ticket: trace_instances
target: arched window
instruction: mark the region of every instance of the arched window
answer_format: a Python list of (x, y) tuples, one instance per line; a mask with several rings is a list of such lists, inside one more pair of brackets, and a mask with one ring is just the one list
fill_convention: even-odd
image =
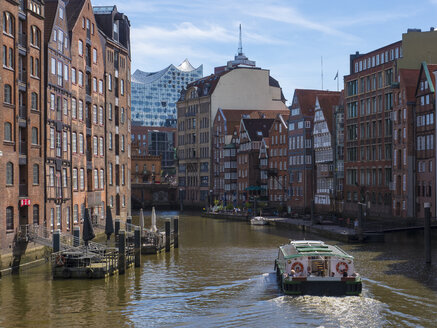
[(14, 17), (8, 12), (4, 12), (3, 17), (3, 31), (10, 35), (14, 36), (14, 30), (15, 32), (14, 23)]
[(37, 26), (32, 26), (31, 31), (31, 43), (33, 46), (40, 47), (40, 31)]
[(4, 87), (4, 102), (10, 104), (12, 104), (12, 90), (11, 85), (7, 84), (5, 84)]
[(33, 92), (31, 95), (31, 109), (34, 110), (38, 110), (38, 97), (37, 93)]
[(39, 225), (39, 205), (33, 205), (33, 224), (35, 225)]
[(14, 211), (12, 206), (10, 206), (6, 208), (6, 230), (13, 230), (14, 228), (14, 218), (13, 211)]
[(11, 123), (7, 122), (5, 122), (4, 125), (4, 140), (7, 141), (12, 141), (12, 127)]
[(14, 175), (13, 168), (13, 164), (12, 162), (8, 162), (6, 165), (6, 184), (9, 185), (13, 185), (13, 173)]

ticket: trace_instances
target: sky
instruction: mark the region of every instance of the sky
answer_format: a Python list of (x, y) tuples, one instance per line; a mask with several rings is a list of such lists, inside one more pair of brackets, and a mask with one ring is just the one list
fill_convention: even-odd
[(340, 91), (342, 87), (343, 76), (349, 74), (349, 55), (357, 52), (366, 53), (402, 39), (402, 33), (406, 33), (408, 28), (418, 28), (428, 32), (432, 26), (437, 28), (437, 0), (368, 0), (364, 1), (336, 0), (208, 0), (149, 0), (91, 0), (93, 5), (116, 5), (119, 11), (127, 15), (131, 24), (131, 37), (132, 73), (137, 69), (148, 72), (158, 71), (172, 64), (179, 65), (186, 57), (195, 68), (202, 64), (204, 76), (214, 73), (214, 67), (224, 65), (235, 56), (238, 50), (239, 25), (242, 24), (242, 41), (244, 54), (256, 63), (257, 67), (270, 70), (271, 76), (278, 80), (289, 105), (295, 89), (323, 89), (337, 91), (337, 82), (334, 78), (338, 70)]

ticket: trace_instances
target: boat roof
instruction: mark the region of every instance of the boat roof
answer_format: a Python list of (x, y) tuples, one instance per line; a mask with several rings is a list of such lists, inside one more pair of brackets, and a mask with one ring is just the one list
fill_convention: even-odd
[(340, 257), (350, 259), (354, 257), (348, 254), (337, 246), (326, 244), (322, 241), (317, 241), (305, 240), (303, 241), (292, 241), (288, 244), (280, 246), (280, 249), (284, 255), (284, 258), (289, 259), (305, 256), (329, 256)]

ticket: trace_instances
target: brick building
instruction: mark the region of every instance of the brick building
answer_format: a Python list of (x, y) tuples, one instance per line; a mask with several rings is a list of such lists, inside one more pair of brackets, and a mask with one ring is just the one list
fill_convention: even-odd
[(416, 174), (414, 125), (415, 125), (414, 114), (416, 102), (416, 90), (419, 72), (419, 69), (399, 69), (399, 88), (394, 88), (394, 102), (392, 118), (393, 120), (393, 162), (392, 169), (393, 175), (392, 206), (393, 216), (404, 218), (413, 218), (416, 214), (414, 209), (416, 205), (415, 196), (415, 176)]
[(18, 227), (25, 224), (42, 223), (44, 212), (44, 96), (44, 43), (43, 39), (44, 27), (44, 1), (3, 1), (0, 12), (2, 23), (2, 32), (0, 36), (0, 41), (2, 66), (0, 70), (0, 104), (2, 108), (0, 131), (3, 141), (0, 146), (0, 182), (2, 193), (0, 200), (0, 247), (5, 250), (11, 247)]
[(292, 104), (290, 107), (290, 114), (288, 122), (288, 161), (289, 173), (290, 195), (288, 203), (289, 211), (298, 212), (309, 212), (314, 196), (315, 187), (316, 183), (314, 167), (313, 140), (312, 140), (314, 113), (317, 95), (328, 95), (337, 94), (337, 92), (324, 91), (320, 90), (296, 89), (294, 93)]
[(44, 42), (46, 53), (46, 64), (45, 77), (46, 85), (45, 130), (45, 165), (44, 169), (45, 179), (45, 197), (46, 201), (45, 218), (46, 222), (45, 227), (51, 230), (60, 229), (65, 232), (72, 230), (71, 209), (72, 196), (71, 191), (71, 84), (70, 76), (71, 62), (70, 42), (68, 32), (66, 6), (63, 0), (45, 1), (45, 27)]
[(250, 119), (242, 118), (240, 122), (239, 131), (239, 138), (237, 141), (237, 202), (241, 205), (252, 200), (253, 197), (259, 197), (261, 189), (260, 186), (261, 182), (260, 178), (259, 157), (260, 148), (264, 137), (268, 137), (269, 132), (274, 120), (262, 118), (256, 119)]
[(106, 134), (105, 153), (106, 178), (104, 182), (106, 191), (106, 201), (102, 194), (101, 201), (105, 201), (111, 206), (114, 217), (125, 217), (131, 214), (130, 180), (131, 172), (131, 115), (130, 104), (131, 84), (130, 79), (131, 75), (130, 23), (127, 17), (118, 11), (116, 6), (93, 7), (95, 18), (99, 33), (102, 49), (102, 57), (98, 57), (104, 64), (104, 70), (103, 84), (105, 99), (101, 116), (99, 111), (99, 119), (103, 120)]
[(161, 156), (149, 155), (140, 155), (134, 153), (132, 156), (132, 166), (131, 183), (134, 184), (148, 183), (149, 184), (160, 183), (161, 181), (160, 170), (161, 172)]
[[(289, 186), (288, 161), (288, 155), (287, 151), (288, 147), (288, 114), (278, 114), (274, 120), (268, 134), (268, 138), (265, 138), (268, 148), (268, 152), (262, 156), (268, 155), (268, 167), (267, 171), (269, 204), (273, 206), (286, 208), (287, 203)], [(265, 177), (263, 173), (263, 178)]]
[(336, 125), (335, 109), (339, 104), (341, 94), (338, 92), (327, 95), (319, 95), (316, 97), (314, 117), (313, 128), (313, 138), (314, 160), (316, 179), (316, 186), (314, 198), (315, 210), (320, 213), (330, 213), (335, 212), (335, 188), (334, 181), (336, 172), (335, 153), (335, 123)]
[[(423, 204), (428, 201), (431, 205), (431, 217), (436, 217), (436, 176), (435, 171), (436, 155), (435, 146), (436, 142), (435, 119), (435, 98), (437, 65), (431, 65), (423, 62), (420, 69), (416, 90), (415, 119), (415, 154), (416, 158), (415, 162), (416, 170), (416, 194), (414, 207), (415, 211), (414, 215), (418, 218), (424, 218), (424, 208)], [(399, 174), (396, 178), (396, 186), (395, 191), (404, 188), (398, 185), (404, 183)]]
[(357, 214), (359, 202), (367, 204), (367, 214), (371, 216), (387, 217), (392, 215), (392, 190), (394, 186), (392, 166), (393, 150), (393, 129), (392, 114), (394, 103), (394, 94), (399, 86), (399, 69), (417, 69), (422, 61), (437, 55), (437, 35), (436, 31), (422, 32), (418, 30), (410, 30), (402, 35), (402, 40), (364, 54), (356, 53), (350, 57), (350, 74), (345, 77), (345, 158), (344, 162), (345, 178), (345, 198), (344, 209), (346, 213)]
[(241, 110), (223, 109), (219, 108), (213, 122), (212, 129), (212, 152), (216, 155), (211, 164), (212, 177), (213, 181), (212, 193), (211, 197), (226, 203), (236, 201), (237, 179), (237, 143), (236, 145), (238, 127), (242, 118), (249, 118), (253, 110)]
[[(73, 223), (78, 223), (83, 216), (86, 208), (90, 208), (94, 222), (103, 220), (105, 199), (106, 199), (105, 184), (105, 121), (104, 110), (105, 106), (104, 71), (104, 53), (90, 0), (68, 1), (67, 8), (67, 17), (69, 32), (71, 36), (71, 63), (72, 121), (72, 179), (73, 201)], [(126, 169), (119, 172), (122, 186), (126, 183)]]

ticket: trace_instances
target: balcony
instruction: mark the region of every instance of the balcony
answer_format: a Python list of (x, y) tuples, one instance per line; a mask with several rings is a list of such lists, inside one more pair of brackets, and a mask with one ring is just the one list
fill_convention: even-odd
[(19, 90), (22, 91), (26, 91), (27, 89), (27, 75), (25, 70), (20, 70), (18, 74), (18, 82)]
[(25, 34), (21, 33), (18, 36), (18, 46), (25, 50), (26, 52), (27, 42), (27, 38)]
[(19, 106), (19, 116), (18, 114), (19, 127), (24, 128), (26, 127), (27, 123), (27, 110), (26, 106)]
[(20, 184), (19, 187), (19, 197), (27, 197), (28, 195), (28, 188), (27, 184)]

